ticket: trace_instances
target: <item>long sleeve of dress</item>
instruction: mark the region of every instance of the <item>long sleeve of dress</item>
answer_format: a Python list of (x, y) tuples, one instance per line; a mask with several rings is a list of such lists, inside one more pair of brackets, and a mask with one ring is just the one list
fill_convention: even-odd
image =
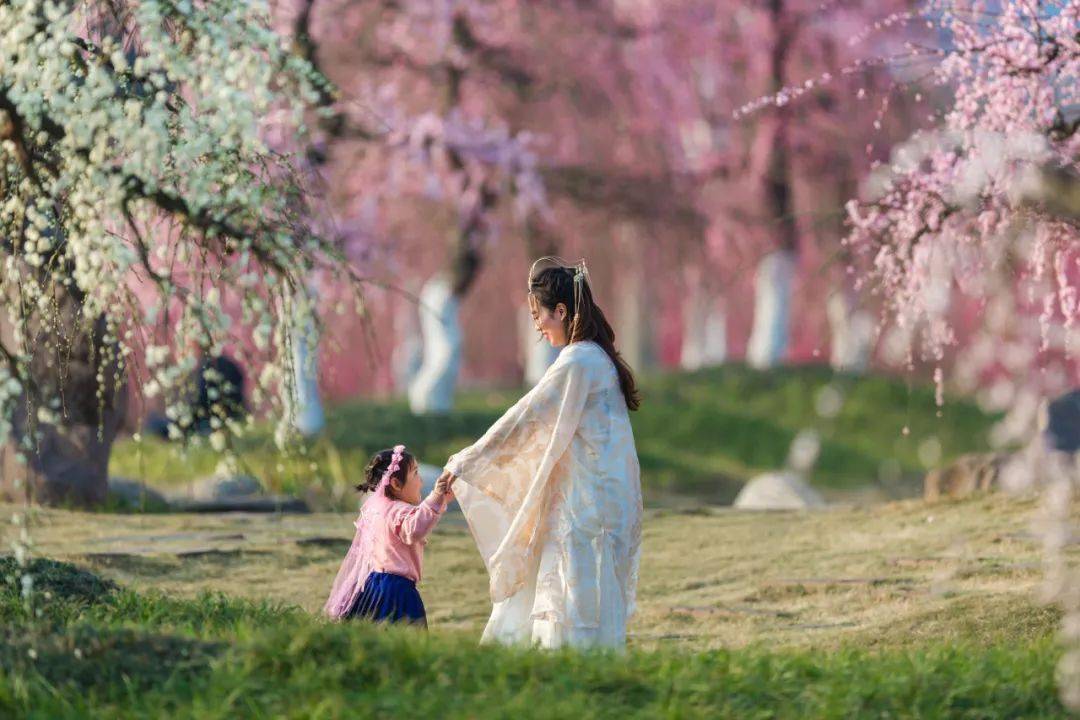
[(423, 540), (430, 534), (440, 519), (446, 503), (443, 498), (432, 493), (415, 506), (400, 504), (392, 511), (389, 519), (391, 529), (404, 544), (410, 545)]
[(567, 348), (536, 386), (511, 408), (474, 444), (451, 457), (446, 466), (461, 482), (454, 488), (490, 574), (492, 599), (497, 602), (512, 595), (523, 585), (529, 561), (538, 548), (537, 540), (553, 488), (551, 480), (554, 468), (562, 460), (577, 430), (590, 388), (588, 364), (576, 361), (574, 348)]

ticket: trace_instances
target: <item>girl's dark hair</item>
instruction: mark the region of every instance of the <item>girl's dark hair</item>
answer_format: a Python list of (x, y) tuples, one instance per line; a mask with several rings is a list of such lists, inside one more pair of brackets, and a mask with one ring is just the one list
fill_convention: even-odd
[(601, 310), (595, 302), (588, 281), (581, 277), (581, 294), (579, 308), (575, 310), (575, 297), (574, 280), (577, 270), (571, 267), (555, 266), (536, 270), (529, 278), (530, 292), (541, 306), (553, 311), (560, 302), (568, 309), (563, 322), (568, 342), (593, 341), (603, 348), (614, 364), (618, 374), (619, 384), (629, 410), (634, 411), (640, 407), (641, 400), (632, 371), (615, 347), (615, 333)]
[[(391, 463), (393, 456), (393, 449), (385, 449), (375, 453), (364, 470), (364, 479), (356, 486), (356, 490), (363, 492), (370, 492), (375, 490), (383, 475)], [(390, 477), (404, 484), (409, 471), (415, 462), (413, 455), (406, 450), (402, 454), (402, 459), (399, 469)], [(388, 484), (386, 491), (387, 496), (391, 497), (391, 488)]]

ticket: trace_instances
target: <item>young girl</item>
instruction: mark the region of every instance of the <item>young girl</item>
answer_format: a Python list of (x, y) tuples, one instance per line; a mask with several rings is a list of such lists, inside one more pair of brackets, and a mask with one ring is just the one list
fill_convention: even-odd
[(365, 618), (373, 621), (408, 622), (426, 627), (426, 612), (416, 586), (422, 575), (423, 550), (428, 535), (438, 522), (452, 497), (449, 473), (440, 476), (433, 491), (421, 502), (420, 495), (422, 483), (416, 460), (401, 444), (390, 450), (383, 450), (374, 456), (365, 470), (365, 480), (356, 487), (361, 491), (371, 491), (355, 523), (356, 534), (334, 582), (331, 593), (323, 610), (332, 619)]

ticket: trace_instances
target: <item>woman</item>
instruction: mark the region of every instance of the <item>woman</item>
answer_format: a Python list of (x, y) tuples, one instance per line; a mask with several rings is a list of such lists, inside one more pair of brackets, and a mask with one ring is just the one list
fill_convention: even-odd
[(593, 299), (584, 263), (572, 268), (545, 257), (530, 270), (528, 299), (537, 330), (562, 353), (535, 387), (501, 417), (478, 442), (451, 457), (445, 468), (459, 480), (454, 489), (488, 569), (494, 607), (482, 639), (507, 643), (533, 643), (552, 648), (564, 645), (619, 647), (625, 645), (626, 623), (634, 608), (641, 537), (641, 497), (638, 460), (627, 410), (637, 410), (640, 401), (631, 371), (614, 347), (614, 332)]

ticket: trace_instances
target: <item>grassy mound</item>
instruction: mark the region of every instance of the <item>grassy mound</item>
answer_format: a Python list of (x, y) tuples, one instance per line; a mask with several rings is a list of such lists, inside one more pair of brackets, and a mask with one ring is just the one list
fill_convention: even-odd
[[(918, 475), (924, 470), (918, 449), (926, 443), (945, 460), (962, 453), (986, 449), (986, 433), (994, 419), (964, 400), (950, 398), (939, 410), (931, 387), (884, 376), (849, 377), (818, 366), (762, 371), (731, 365), (693, 373), (672, 373), (643, 378), (644, 406), (632, 417), (647, 493), (694, 493), (719, 502), (729, 501), (740, 485), (755, 474), (784, 466), (793, 439), (801, 430), (812, 429), (820, 436), (821, 452), (812, 481), (823, 489), (845, 489)], [(522, 394), (522, 390), (462, 393), (457, 411), (446, 417), (413, 417), (402, 402), (385, 403), (351, 402), (330, 409), (324, 437), (284, 455), (275, 450), (268, 430), (261, 426), (238, 445), (242, 466), (276, 490), (303, 492), (313, 489), (330, 498), (352, 497), (350, 488), (371, 452), (405, 441), (426, 463), (441, 464), (451, 454), (474, 441)], [(114, 451), (110, 470), (113, 474), (143, 478), (156, 485), (177, 485), (213, 471), (219, 456), (202, 446), (182, 452), (165, 443), (147, 439), (140, 443), (120, 442)], [(838, 397), (843, 401), (833, 414), (826, 407)]]
[(0, 607), (11, 610), (23, 601), (23, 577), (28, 576), (32, 579), (31, 592), (35, 598), (46, 600), (54, 599), (68, 605), (91, 605), (108, 599), (118, 588), (115, 583), (69, 563), (43, 558), (32, 559), (26, 568), (20, 568), (14, 557), (0, 557)]
[(89, 692), (106, 696), (120, 696), (129, 691), (150, 689), (178, 679), (185, 680), (209, 669), (209, 661), (220, 653), (224, 646), (220, 643), (204, 642), (188, 637), (147, 633), (127, 628), (103, 628), (91, 625), (78, 625), (58, 631), (28, 631), (24, 628), (10, 629), (1, 634), (0, 667), (12, 677), (30, 678), (57, 688), (61, 693), (75, 695)]
[[(147, 601), (133, 593), (121, 591), (116, 584), (74, 564), (38, 557), (21, 569), (12, 557), (0, 558), (0, 574), (5, 580), (0, 587), (0, 615), (6, 623), (0, 631), (0, 676), (23, 679), (28, 678), (63, 693), (79, 694), (103, 690), (113, 694), (157, 686), (173, 677), (207, 669), (209, 659), (220, 652), (222, 644), (199, 641), (190, 637), (151, 633), (115, 624), (121, 618), (133, 620), (133, 604), (146, 606)], [(32, 579), (30, 595), (23, 592), (23, 577)]]

